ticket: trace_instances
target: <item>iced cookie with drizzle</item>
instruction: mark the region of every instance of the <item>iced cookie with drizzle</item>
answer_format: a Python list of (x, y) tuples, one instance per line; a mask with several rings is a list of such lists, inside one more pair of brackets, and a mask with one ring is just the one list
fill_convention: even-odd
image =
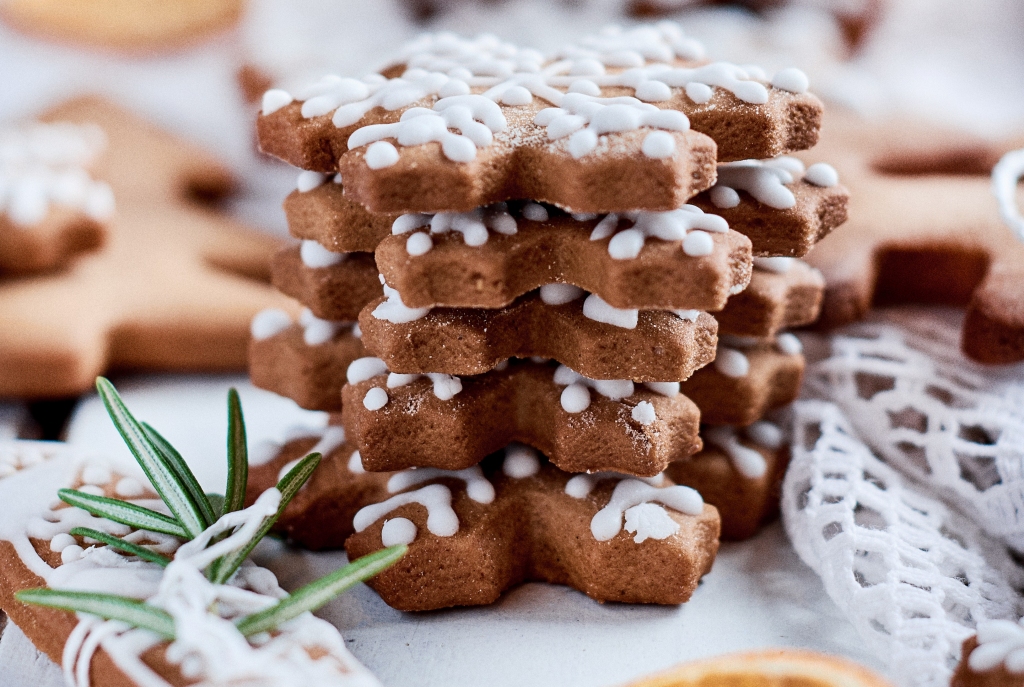
[(769, 78), (759, 70), (722, 62), (704, 63), (702, 48), (671, 22), (625, 30), (609, 29), (549, 56), (487, 38), (465, 39), (449, 34), (427, 35), (409, 45), (391, 71), (358, 79), (328, 76), (297, 95), (275, 89), (265, 93), (258, 128), (261, 149), (306, 170), (327, 174), (341, 173), (348, 194), (374, 212), (463, 210), (516, 198), (532, 198), (587, 213), (626, 209), (672, 210), (713, 183), (715, 161), (765, 158), (811, 147), (816, 141), (822, 103), (807, 92), (807, 79)]
[(373, 254), (365, 252), (339, 253), (326, 250), (316, 241), (303, 241), (300, 245), (282, 250), (275, 256), (271, 266), (272, 284), (282, 293), (298, 300), (307, 306), (317, 317), (327, 320), (352, 322), (358, 319), (360, 310), (368, 303), (380, 297), (382, 290)]
[(359, 448), (366, 470), (387, 471), (411, 467), (468, 468), (514, 440), (536, 446), (559, 468), (572, 472), (607, 470), (648, 476), (660, 473), (670, 461), (685, 459), (700, 449), (698, 410), (691, 400), (679, 392), (679, 383), (650, 382), (637, 385), (628, 380), (594, 380), (550, 362), (512, 361), (480, 376), (460, 377), (441, 374), (399, 374), (390, 372), (380, 358), (363, 358), (349, 365), (346, 385), (342, 390), (342, 419), (350, 442)]
[(714, 362), (694, 373), (691, 377), (680, 384), (680, 391), (696, 403), (701, 412), (701, 421), (707, 424), (745, 426), (757, 421), (770, 411), (791, 403), (799, 394), (805, 363), (800, 340), (793, 334), (784, 332), (770, 339), (735, 337), (720, 337)]
[(106, 146), (106, 137), (102, 129), (94, 125), (65, 123), (35, 124), (0, 129), (0, 274), (22, 274), (52, 269), (65, 264), (79, 254), (99, 247), (105, 239), (107, 224), (114, 214), (115, 206), (113, 193), (109, 185), (93, 177), (90, 170)]
[(963, 642), (961, 659), (951, 680), (951, 687), (1019, 687), (1024, 684), (1024, 624), (1003, 618), (1002, 620), (989, 620), (978, 623), (976, 634), (968, 638)]
[(679, 461), (669, 465), (664, 474), (674, 482), (691, 487), (701, 493), (705, 501), (718, 509), (722, 523), (721, 537), (726, 540), (742, 540), (751, 537), (778, 514), (781, 482), (789, 461), (789, 448), (785, 434), (779, 425), (767, 420), (760, 420), (741, 429), (725, 426), (703, 426), (701, 433), (704, 449), (687, 461)]

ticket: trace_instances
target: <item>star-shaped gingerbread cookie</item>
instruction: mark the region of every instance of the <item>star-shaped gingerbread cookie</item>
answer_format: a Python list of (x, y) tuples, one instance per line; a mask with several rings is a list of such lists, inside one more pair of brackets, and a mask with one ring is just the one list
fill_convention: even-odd
[(232, 186), (228, 172), (205, 153), (161, 131), (116, 106), (95, 98), (83, 98), (65, 104), (47, 114), (47, 120), (98, 124), (107, 136), (108, 147), (96, 166), (96, 175), (111, 185), (118, 207), (106, 246), (60, 273), (0, 282), (0, 396), (51, 397), (88, 391), (97, 375), (111, 368), (198, 370), (242, 369), (246, 366), (249, 323), (255, 313), (271, 305), (291, 306), (266, 283), (271, 259), (280, 242), (252, 231), (191, 200), (189, 196), (220, 196)]

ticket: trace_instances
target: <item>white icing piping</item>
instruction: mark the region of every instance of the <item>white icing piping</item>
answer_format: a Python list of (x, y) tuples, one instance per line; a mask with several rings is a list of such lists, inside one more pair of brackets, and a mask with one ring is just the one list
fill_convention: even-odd
[(992, 171), (992, 179), (993, 191), (997, 200), (1001, 217), (1006, 224), (1017, 235), (1020, 240), (1024, 241), (1024, 220), (1017, 205), (1016, 197), (1019, 180), (1024, 176), (1024, 149), (1006, 153), (995, 166)]
[(703, 435), (707, 442), (721, 448), (729, 458), (735, 468), (740, 474), (749, 479), (759, 479), (767, 473), (767, 463), (763, 455), (755, 449), (749, 448), (740, 443), (735, 428), (721, 426), (719, 427), (709, 427), (705, 429)]
[[(344, 444), (346, 437), (344, 428), (340, 426), (329, 426), (324, 429), (318, 442), (306, 452), (307, 456), (310, 453), (318, 453), (325, 457)], [(287, 463), (280, 470), (278, 476), (278, 481), (284, 478), (294, 467), (300, 463), (304, 456)]]
[(977, 625), (977, 637), (978, 645), (968, 658), (968, 665), (974, 672), (988, 672), (1002, 665), (1009, 672), (1015, 674), (1024, 673), (1024, 626), (1019, 622), (1001, 619), (980, 621)]
[[(462, 234), (466, 245), (476, 247), (484, 245), (489, 237), (489, 229), (504, 235), (515, 235), (518, 230), (516, 220), (509, 212), (506, 203), (500, 203), (462, 213), (450, 212), (432, 214), (405, 214), (398, 217), (392, 225), (392, 234), (398, 235), (414, 232), (407, 240), (406, 248), (409, 255), (418, 256), (427, 253), (433, 246), (431, 236), (455, 231)], [(429, 227), (429, 233), (414, 231), (423, 227)], [(543, 207), (533, 203), (526, 207)]]
[(386, 300), (378, 305), (372, 312), (374, 318), (391, 322), (395, 324), (403, 324), (415, 321), (424, 317), (430, 312), (430, 308), (411, 308), (405, 305), (399, 292), (385, 283), (383, 275), (380, 275), (380, 280)]
[[(605, 215), (592, 231), (590, 240), (601, 240), (611, 237), (608, 247), (609, 256), (619, 260), (636, 258), (640, 253), (647, 239), (652, 237), (668, 241), (680, 241), (684, 254), (693, 257), (708, 255), (713, 251), (713, 239), (708, 233), (723, 233), (728, 231), (728, 223), (719, 216), (705, 213), (695, 206), (687, 204), (676, 210), (664, 212), (636, 211)], [(632, 221), (633, 226), (617, 232), (620, 219)]]
[(755, 269), (766, 271), (778, 274), (787, 274), (795, 262), (799, 262), (797, 258), (779, 256), (774, 257), (753, 257), (753, 264)]
[(347, 258), (347, 254), (330, 251), (316, 241), (310, 240), (303, 240), (300, 247), (300, 256), (304, 266), (314, 269), (327, 268), (341, 263)]
[(396, 473), (389, 478), (387, 488), (389, 493), (396, 493), (418, 484), (435, 479), (447, 477), (462, 480), (466, 485), (466, 492), (469, 498), (479, 503), (486, 504), (493, 503), (495, 496), (494, 486), (484, 476), (481, 469), (478, 465), (456, 471), (445, 470), (428, 467), (413, 468)]
[(502, 470), (505, 475), (514, 479), (521, 479), (532, 476), (538, 473), (540, 469), (540, 460), (537, 451), (531, 447), (517, 443), (512, 443), (504, 449), (505, 455), (502, 466)]
[[(565, 386), (560, 397), (561, 407), (567, 412), (576, 414), (585, 410), (590, 406), (589, 388), (614, 401), (619, 401), (633, 394), (635, 390), (635, 384), (629, 380), (596, 380), (585, 377), (564, 365), (560, 365), (554, 372), (553, 380), (556, 385)], [(645, 382), (644, 386), (658, 394), (671, 398), (679, 394), (680, 386), (679, 382)], [(632, 412), (633, 419), (643, 424), (649, 424), (655, 420), (653, 404), (641, 401), (637, 407), (646, 404), (651, 406), (648, 410), (646, 406), (637, 411), (635, 406)]]
[[(305, 344), (309, 346), (316, 346), (330, 342), (343, 328), (350, 328), (355, 336), (355, 325), (349, 322), (331, 321), (318, 318), (307, 307), (300, 312), (299, 323), (303, 328), (303, 339)], [(250, 326), (250, 332), (253, 339), (257, 341), (265, 340), (277, 335), (289, 328), (294, 323), (291, 317), (286, 311), (275, 308), (269, 308), (259, 312), (254, 316)]]
[[(642, 153), (657, 160), (675, 154), (675, 139), (667, 132), (688, 130), (689, 119), (679, 111), (659, 109), (650, 103), (671, 100), (674, 88), (682, 89), (696, 104), (710, 101), (714, 87), (724, 88), (746, 103), (763, 104), (768, 101), (768, 88), (754, 79), (766, 78), (760, 69), (719, 62), (692, 68), (676, 67), (668, 63), (702, 54), (676, 25), (664, 22), (655, 26), (608, 30), (565, 49), (546, 64), (536, 51), (522, 50), (487, 37), (464, 39), (448, 34), (425, 36), (408, 47), (404, 53), (405, 73), (395, 80), (372, 75), (359, 80), (329, 75), (300, 94), (302, 117), (310, 118), (333, 112), (332, 121), (338, 128), (355, 125), (375, 106), (393, 111), (435, 98), (432, 108), (414, 106), (403, 113), (398, 123), (366, 125), (354, 131), (347, 144), (351, 150), (371, 143), (365, 158), (371, 169), (396, 164), (399, 152), (384, 138), (396, 139), (399, 145), (419, 145), (432, 141), (439, 142), (446, 157), (456, 162), (469, 162), (509, 126), (499, 104), (512, 107), (529, 105), (536, 96), (554, 105), (538, 113), (533, 123), (545, 128), (549, 141), (568, 137), (568, 151), (577, 159), (597, 149), (600, 135), (648, 127), (658, 129), (644, 137)], [(775, 75), (773, 86), (797, 92), (806, 91), (806, 75), (790, 68)], [(293, 101), (290, 94), (275, 89), (264, 96), (263, 112), (268, 115)], [(600, 98), (604, 87), (631, 87), (636, 97)], [(486, 88), (483, 94), (471, 94), (471, 88)]]
[(105, 150), (107, 142), (104, 131), (96, 125), (82, 125), (67, 123), (37, 124), (0, 131), (0, 214), (5, 214), (14, 224), (25, 227), (38, 224), (46, 218), (52, 204), (70, 208), (98, 221), (104, 221), (112, 216), (115, 208), (113, 192), (105, 182), (93, 180), (86, 169)]
[(359, 510), (354, 517), (353, 525), (356, 532), (361, 532), (382, 517), (402, 506), (413, 503), (417, 503), (425, 507), (428, 512), (427, 525), (428, 531), (437, 536), (448, 537), (457, 533), (459, 528), (459, 520), (451, 506), (451, 491), (447, 486), (439, 484), (431, 484), (414, 491), (398, 494), (381, 503), (369, 505)]
[(741, 198), (736, 190), (746, 191), (758, 201), (774, 209), (788, 209), (796, 206), (796, 199), (792, 191), (785, 187), (802, 179), (816, 186), (829, 187), (838, 184), (838, 175), (834, 168), (825, 163), (817, 163), (806, 169), (800, 160), (786, 155), (767, 160), (747, 160), (719, 164), (717, 182), (709, 191), (710, 199), (716, 207), (726, 209), (738, 206)]
[[(390, 373), (385, 363), (381, 359), (373, 357), (365, 357), (353, 361), (348, 368), (346, 375), (349, 384), (356, 384), (386, 373), (388, 374), (386, 385), (388, 389), (398, 388), (409, 384), (425, 376), (432, 382), (434, 395), (440, 400), (449, 401), (462, 390), (462, 381), (460, 377), (439, 373), (411, 374)], [(375, 411), (384, 407), (390, 400), (386, 390), (380, 387), (371, 387), (364, 396), (363, 404), (368, 410)]]

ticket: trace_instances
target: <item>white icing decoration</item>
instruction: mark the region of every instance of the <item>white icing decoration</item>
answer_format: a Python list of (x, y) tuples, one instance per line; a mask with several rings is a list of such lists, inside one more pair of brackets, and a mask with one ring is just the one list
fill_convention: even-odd
[[(735, 207), (739, 202), (739, 196), (735, 193), (736, 189), (743, 190), (749, 193), (758, 201), (775, 209), (788, 209), (794, 207), (796, 203), (795, 195), (785, 186), (799, 180), (804, 174), (803, 164), (795, 158), (784, 156), (768, 160), (748, 160), (718, 164), (718, 180), (711, 190), (711, 201), (717, 207)], [(733, 193), (715, 190), (728, 187)]]
[(641, 401), (632, 409), (631, 416), (633, 420), (645, 426), (652, 424), (658, 419), (653, 405), (647, 401)]
[(1009, 672), (1015, 674), (1024, 673), (1024, 627), (1021, 623), (1003, 619), (981, 621), (977, 625), (977, 636), (978, 646), (973, 650), (968, 659), (968, 665), (975, 672), (990, 672), (1001, 665)]
[(557, 386), (566, 386), (561, 395), (560, 399), (563, 410), (570, 413), (579, 413), (589, 407), (590, 401), (588, 388), (613, 401), (618, 401), (634, 393), (634, 382), (627, 380), (594, 380), (583, 376), (564, 365), (560, 365), (554, 372), (553, 381)]
[(808, 167), (803, 177), (804, 180), (814, 185), (821, 187), (831, 187), (837, 185), (839, 181), (837, 172), (830, 164), (818, 162)]
[(625, 531), (635, 534), (634, 542), (638, 544), (650, 539), (663, 540), (679, 531), (679, 524), (669, 516), (667, 512), (662, 506), (651, 503), (642, 503), (625, 510)]
[(378, 357), (364, 357), (354, 360), (348, 367), (346, 373), (346, 379), (348, 384), (352, 385), (360, 383), (379, 375), (388, 373), (388, 369), (386, 363)]
[[(328, 456), (345, 442), (346, 435), (343, 426), (328, 426), (324, 429), (318, 442), (307, 451), (306, 454), (317, 453), (324, 457)], [(285, 464), (278, 473), (278, 482), (282, 479), (297, 465), (301, 462), (302, 458), (298, 458)]]
[(112, 473), (108, 466), (96, 463), (87, 465), (83, 470), (80, 477), (85, 484), (100, 486), (108, 485), (112, 478)]
[(412, 256), (418, 256), (423, 255), (430, 251), (433, 246), (433, 242), (429, 234), (422, 232), (416, 232), (409, 236), (406, 242), (406, 250)]
[(506, 476), (516, 479), (521, 479), (532, 476), (538, 473), (540, 468), (540, 462), (537, 452), (531, 447), (522, 444), (514, 443), (505, 448), (505, 456), (502, 469)]
[(540, 286), (539, 295), (542, 302), (548, 305), (560, 305), (571, 302), (582, 296), (585, 292), (580, 288), (570, 284), (554, 283)]
[[(430, 234), (443, 234), (453, 231), (461, 233), (466, 244), (474, 247), (484, 245), (489, 237), (488, 229), (504, 235), (515, 235), (518, 230), (516, 219), (509, 213), (505, 202), (465, 212), (447, 212), (430, 215), (413, 213), (399, 216), (392, 225), (392, 233), (398, 235), (429, 226)], [(421, 255), (429, 251), (432, 244), (430, 237), (425, 234), (413, 234), (407, 241), (407, 251), (413, 255)], [(419, 240), (414, 252), (412, 241), (419, 235), (424, 236), (428, 241)]]
[(999, 207), (1000, 214), (1004, 222), (1024, 242), (1024, 220), (1021, 216), (1016, 200), (1017, 187), (1020, 180), (1024, 175), (1024, 149), (1006, 153), (995, 166), (991, 174), (993, 188)]
[(582, 499), (589, 495), (596, 486), (598, 482), (604, 479), (614, 479), (618, 480), (635, 479), (655, 487), (661, 487), (665, 482), (665, 476), (661, 474), (650, 477), (632, 477), (619, 473), (608, 471), (601, 471), (596, 473), (578, 474), (570, 478), (565, 485), (564, 492), (573, 498)]
[(654, 392), (666, 397), (671, 398), (677, 396), (680, 392), (680, 382), (645, 382), (644, 386)]
[(712, 237), (707, 233), (703, 231), (694, 231), (687, 234), (686, 238), (682, 241), (682, 247), (685, 254), (692, 257), (700, 257), (710, 255), (714, 249), (714, 243)]
[(411, 374), (389, 373), (386, 386), (390, 389), (405, 386), (420, 378), (425, 377), (432, 381), (434, 395), (440, 400), (445, 401), (450, 400), (462, 390), (462, 381), (460, 377), (439, 373)]
[(384, 407), (389, 402), (389, 397), (387, 393), (383, 388), (377, 387), (373, 387), (366, 392), (363, 400), (363, 404), (366, 409), (372, 411), (377, 411)]
[(299, 192), (304, 193), (312, 190), (324, 184), (328, 178), (326, 174), (321, 173), (314, 171), (304, 170), (297, 176), (296, 188)]
[(261, 112), (265, 115), (269, 115), (275, 112), (293, 102), (293, 97), (286, 91), (279, 89), (270, 89), (263, 94)]
[(106, 136), (99, 126), (66, 123), (38, 124), (0, 130), (0, 212), (18, 226), (34, 226), (46, 218), (53, 204), (72, 209), (100, 222), (112, 217), (115, 207), (113, 194), (107, 183), (92, 179), (86, 168), (106, 149)]
[(784, 434), (781, 428), (770, 421), (760, 420), (744, 428), (744, 433), (753, 441), (758, 444), (773, 450), (776, 450), (782, 446), (784, 439)]
[(775, 257), (753, 257), (754, 268), (772, 272), (779, 274), (786, 274), (798, 259), (790, 257), (777, 256)]
[(560, 405), (566, 412), (574, 414), (579, 413), (587, 409), (590, 404), (590, 397), (589, 392), (584, 385), (578, 383), (574, 383), (567, 386), (562, 392), (560, 396)]
[(381, 535), (382, 544), (387, 547), (403, 544), (407, 545), (412, 543), (416, 539), (417, 530), (416, 525), (411, 521), (405, 518), (393, 518), (395, 519), (386, 520), (382, 526)]
[[(622, 479), (616, 486), (607, 505), (594, 516), (591, 522), (591, 531), (596, 541), (607, 541), (615, 537), (622, 529), (624, 511), (644, 503), (658, 502), (687, 515), (696, 516), (703, 512), (703, 500), (698, 492), (688, 487), (676, 485), (665, 487), (656, 487), (637, 479)], [(638, 544), (646, 538), (662, 539), (675, 533), (678, 527), (666, 533), (666, 528), (662, 527), (656, 529), (637, 531), (635, 540)]]
[(283, 310), (274, 308), (269, 308), (261, 311), (254, 316), (250, 327), (250, 331), (253, 338), (258, 341), (270, 338), (290, 327), (292, 323), (291, 316)]
[[(601, 240), (611, 237), (608, 247), (609, 254), (612, 258), (621, 260), (636, 258), (641, 251), (647, 238), (656, 238), (667, 241), (683, 241), (683, 251), (688, 255), (693, 255), (687, 248), (685, 240), (691, 230), (700, 229), (704, 232), (721, 233), (728, 231), (728, 224), (722, 217), (705, 213), (694, 205), (685, 205), (678, 209), (664, 212), (636, 211), (606, 215), (592, 230), (589, 240)], [(617, 231), (621, 219), (632, 221), (634, 225), (621, 231)], [(696, 247), (691, 243), (690, 251)], [(707, 239), (711, 238), (704, 234)]]
[(589, 319), (614, 326), (627, 329), (635, 329), (638, 323), (639, 309), (620, 309), (612, 306), (595, 294), (590, 294), (583, 303), (583, 315)]
[(767, 464), (763, 455), (755, 449), (749, 448), (740, 443), (735, 428), (721, 426), (705, 428), (703, 435), (707, 442), (719, 447), (725, 452), (738, 472), (749, 479), (757, 479), (763, 477), (767, 471)]
[(350, 473), (357, 474), (365, 474), (366, 470), (363, 466), (360, 452), (357, 450), (350, 455), (347, 467)]
[(779, 89), (798, 94), (806, 93), (809, 88), (809, 80), (806, 74), (802, 70), (795, 68), (785, 68), (776, 73), (771, 80), (771, 85)]
[(369, 146), (364, 156), (365, 162), (370, 169), (382, 169), (392, 166), (398, 162), (399, 158), (399, 154), (394, 145), (386, 141), (377, 141)]
[(460, 527), (457, 516), (451, 506), (451, 491), (446, 485), (432, 484), (414, 491), (397, 494), (383, 502), (366, 506), (358, 511), (353, 520), (353, 526), (356, 532), (361, 532), (382, 517), (407, 504), (418, 503), (428, 510), (427, 528), (432, 534), (442, 537), (454, 536)]
[(299, 322), (304, 328), (303, 338), (306, 345), (311, 346), (321, 345), (332, 340), (337, 333), (346, 323), (330, 321), (321, 319), (315, 316), (308, 308), (304, 308), (300, 314)]
[(493, 503), (495, 496), (495, 490), (490, 481), (485, 478), (480, 467), (477, 465), (457, 471), (444, 470), (430, 467), (411, 468), (396, 473), (389, 478), (387, 485), (388, 493), (396, 493), (430, 480), (447, 477), (462, 480), (466, 485), (466, 493), (469, 498), (479, 503), (486, 504)]
[(782, 333), (777, 335), (775, 343), (779, 351), (787, 355), (798, 355), (802, 353), (803, 347), (799, 338), (795, 335), (791, 333)]
[(399, 292), (386, 284), (381, 277), (381, 281), (386, 300), (378, 305), (372, 312), (374, 318), (398, 324), (408, 323), (425, 317), (429, 312), (431, 308), (411, 308), (405, 305)]
[(124, 477), (118, 480), (114, 490), (116, 495), (127, 498), (132, 498), (142, 496), (145, 490), (145, 488), (139, 480), (131, 477)]
[[(675, 140), (667, 131), (655, 131), (648, 134), (643, 141), (641, 149), (642, 153), (647, 157), (654, 159), (664, 159), (671, 158), (675, 153), (676, 147)], [(646, 82), (649, 83), (659, 83), (657, 82)]]
[(541, 204), (533, 202), (529, 202), (523, 206), (521, 213), (524, 218), (531, 221), (540, 222), (546, 222), (549, 218), (548, 210)]
[(744, 377), (749, 373), (750, 365), (749, 360), (745, 354), (736, 349), (719, 346), (716, 355), (714, 363), (716, 370), (725, 376), (733, 378), (739, 378)]
[(322, 246), (319, 242), (311, 240), (303, 240), (300, 246), (300, 256), (304, 265), (310, 268), (317, 269), (329, 267), (339, 264), (344, 261), (347, 257), (345, 253), (339, 253), (331, 251)]

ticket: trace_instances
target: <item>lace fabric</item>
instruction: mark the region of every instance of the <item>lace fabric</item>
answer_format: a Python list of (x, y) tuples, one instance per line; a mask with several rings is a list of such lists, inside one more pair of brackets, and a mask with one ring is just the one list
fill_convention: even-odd
[(900, 686), (929, 687), (946, 686), (959, 659), (961, 644), (979, 621), (996, 618), (1017, 618), (1022, 608), (1015, 588), (1024, 584), (1024, 577), (1002, 545), (989, 538), (965, 516), (911, 487), (897, 470), (875, 457), (838, 405), (808, 399), (793, 406), (793, 458), (783, 486), (783, 515), (786, 529), (800, 557), (821, 576), (826, 590), (876, 654), (890, 665), (891, 676)]

